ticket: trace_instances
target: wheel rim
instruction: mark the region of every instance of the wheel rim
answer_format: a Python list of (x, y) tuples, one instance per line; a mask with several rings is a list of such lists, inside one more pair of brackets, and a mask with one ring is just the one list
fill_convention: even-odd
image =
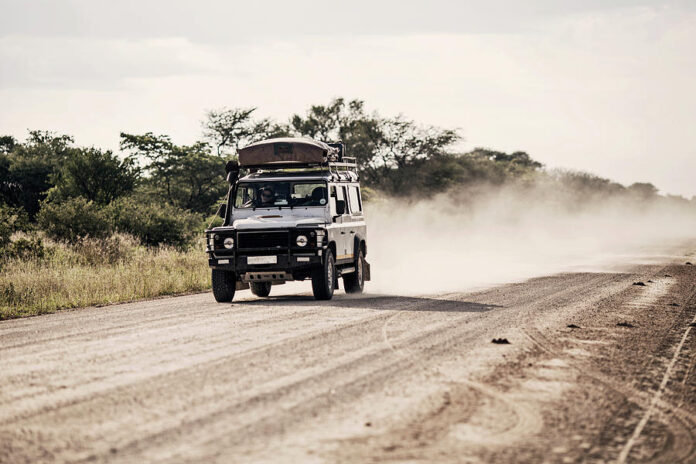
[(327, 275), (328, 279), (328, 287), (330, 291), (333, 287), (333, 273), (334, 275), (333, 268), (333, 264), (329, 258), (328, 263)]
[(358, 274), (358, 281), (360, 285), (362, 285), (363, 279), (363, 263), (362, 254), (360, 254), (358, 260), (357, 272)]

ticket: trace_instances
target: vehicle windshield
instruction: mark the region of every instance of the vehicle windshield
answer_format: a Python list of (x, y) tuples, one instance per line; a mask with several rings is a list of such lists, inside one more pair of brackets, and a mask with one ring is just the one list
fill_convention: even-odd
[(277, 181), (267, 182), (243, 182), (238, 184), (234, 204), (235, 208), (293, 207), (302, 207), (323, 206), (327, 205), (327, 187), (325, 182), (281, 182)]

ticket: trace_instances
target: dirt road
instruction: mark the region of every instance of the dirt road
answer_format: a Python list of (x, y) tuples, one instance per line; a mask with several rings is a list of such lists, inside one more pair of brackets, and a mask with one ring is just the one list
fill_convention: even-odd
[[(635, 266), (618, 273), (570, 273), (543, 277), (483, 291), (409, 297), (368, 295), (350, 299), (341, 293), (330, 303), (317, 303), (308, 295), (256, 299), (244, 294), (233, 304), (215, 304), (210, 293), (75, 311), (0, 323), (0, 462), (579, 462), (696, 462), (696, 267), (683, 263), (694, 256), (669, 264)], [(505, 338), (510, 344), (493, 344), (492, 338)]]

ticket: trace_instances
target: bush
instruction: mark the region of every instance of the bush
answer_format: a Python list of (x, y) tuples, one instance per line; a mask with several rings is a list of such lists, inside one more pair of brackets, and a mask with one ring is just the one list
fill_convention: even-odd
[(20, 230), (25, 230), (28, 226), (28, 218), (26, 212), (20, 208), (14, 208), (1, 204), (0, 205), (0, 249), (4, 248), (10, 244), (10, 238), (13, 233)]
[(38, 223), (42, 230), (50, 237), (56, 240), (74, 243), (83, 237), (104, 238), (112, 234), (113, 224), (109, 215), (92, 202), (80, 197), (74, 197), (58, 203), (54, 202), (44, 202), (38, 216)]
[(117, 200), (109, 205), (107, 210), (117, 230), (135, 236), (145, 245), (153, 246), (163, 244), (173, 245), (181, 247), (190, 243), (196, 235), (203, 231), (202, 218), (195, 214), (166, 203), (146, 202), (140, 201), (134, 197), (128, 197)]
[(6, 248), (6, 257), (12, 259), (17, 259), (25, 261), (35, 259), (43, 259), (47, 254), (47, 250), (42, 241), (39, 237), (33, 236), (35, 237), (21, 237), (11, 242)]
[(40, 259), (47, 255), (47, 251), (39, 237), (29, 237), (23, 236), (6, 242), (4, 246), (0, 247), (0, 271), (9, 261), (14, 260), (26, 261)]
[(114, 264), (128, 260), (133, 256), (138, 245), (137, 240), (130, 236), (123, 234), (113, 234), (115, 235), (100, 239), (89, 237), (84, 237), (77, 240), (71, 250), (79, 256), (78, 264), (86, 265), (95, 265)]

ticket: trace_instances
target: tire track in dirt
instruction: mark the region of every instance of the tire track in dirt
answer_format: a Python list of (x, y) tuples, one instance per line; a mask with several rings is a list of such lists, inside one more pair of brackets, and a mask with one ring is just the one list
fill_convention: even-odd
[[(448, 398), (448, 409), (454, 409), (466, 404), (467, 412), (459, 412), (460, 420), (456, 423), (442, 421), (435, 423), (426, 419), (432, 414), (424, 413), (405, 426), (399, 426), (376, 437), (372, 436), (362, 439), (349, 440), (350, 447), (363, 450), (361, 455), (369, 456), (374, 460), (404, 460), (417, 459), (437, 455), (432, 446), (419, 445), (420, 451), (416, 453), (398, 454), (398, 444), (404, 437), (414, 434), (419, 437), (430, 436), (441, 440), (449, 437), (448, 443), (451, 448), (461, 447), (462, 443), (452, 443), (452, 436), (456, 437), (455, 442), (468, 442), (467, 449), (461, 452), (471, 454), (471, 447), (477, 448), (481, 443), (494, 444), (508, 444), (532, 437), (540, 430), (543, 423), (540, 414), (526, 403), (512, 398), (506, 393), (499, 392), (497, 388), (489, 384), (474, 381), (470, 378), (449, 381)], [(540, 296), (536, 294), (530, 301), (519, 305), (510, 305), (506, 313), (516, 318), (521, 314), (543, 314), (547, 307), (556, 307), (565, 304), (569, 301), (577, 301), (577, 297), (598, 286), (609, 287), (609, 293), (619, 287), (624, 288), (631, 283), (632, 275), (607, 275), (587, 274), (580, 278), (575, 274), (572, 285), (566, 284)], [(397, 350), (389, 340), (389, 325), (404, 313), (395, 314), (385, 322), (382, 332), (383, 340), (397, 356), (413, 358), (417, 353), (410, 349), (405, 352)], [(492, 423), (469, 426), (464, 418), (473, 415), (495, 415)], [(592, 303), (586, 300), (577, 304), (583, 307)], [(485, 406), (486, 402), (495, 402), (498, 406)], [(457, 416), (457, 412), (451, 412), (449, 416)], [(505, 409), (507, 413), (501, 415), (501, 409)], [(332, 455), (329, 460), (333, 461), (336, 456)], [(498, 325), (493, 321), (489, 321), (493, 326)], [(488, 398), (482, 405), (483, 398)]]
[[(448, 322), (437, 328), (431, 332), (423, 336), (419, 336), (418, 338), (423, 338), (424, 340), (430, 338), (435, 334), (442, 335), (443, 331), (448, 329), (452, 330), (449, 322)], [(596, 276), (592, 276), (592, 279), (590, 279), (590, 282), (584, 282), (588, 276), (581, 276), (584, 283), (583, 286), (590, 286), (595, 284)], [(414, 339), (409, 339), (405, 345), (409, 346), (413, 346), (415, 342), (419, 340)], [(567, 292), (567, 283), (560, 292), (565, 293)], [(477, 308), (483, 305), (480, 303), (468, 303), (476, 306)], [(325, 376), (331, 373), (322, 372), (317, 376)], [(340, 367), (341, 370), (345, 369), (345, 365)], [(364, 363), (365, 361), (363, 358), (359, 363)], [(380, 358), (382, 354), (380, 351)], [(454, 329), (457, 330), (456, 326)], [(435, 307), (431, 309), (436, 309)], [(534, 300), (534, 298), (531, 299)], [(473, 314), (476, 315), (476, 313)]]
[[(647, 423), (650, 416), (659, 414), (658, 418), (667, 428), (668, 437), (665, 441), (667, 448), (660, 451), (659, 460), (666, 462), (685, 462), (696, 457), (696, 436), (693, 432), (696, 428), (696, 415), (662, 399), (656, 392), (663, 392), (667, 382), (663, 378), (663, 385), (654, 392), (640, 391), (625, 382), (619, 382), (594, 369), (586, 362), (581, 363), (567, 353), (567, 345), (550, 339), (537, 329), (527, 327), (524, 332), (536, 346), (545, 351), (551, 356), (564, 360), (571, 367), (577, 371), (580, 377), (590, 378), (612, 391), (624, 397), (627, 402), (635, 404), (646, 411), (641, 420), (633, 430), (632, 436), (621, 449), (617, 462), (625, 462), (631, 449)], [(667, 307), (667, 297), (670, 285), (666, 285), (658, 294), (647, 292), (635, 296), (631, 288), (609, 299), (630, 299), (622, 306), (637, 310), (650, 310), (657, 306)], [(680, 342), (670, 365), (676, 362), (679, 350), (689, 333), (685, 333)], [(587, 328), (602, 333), (606, 328)], [(668, 365), (665, 379), (671, 370)], [(599, 306), (611, 307), (605, 302)], [(685, 300), (693, 299), (693, 295)]]
[[(460, 304), (455, 300), (424, 300), (406, 297), (377, 298), (369, 297), (364, 299), (354, 300), (339, 300), (335, 305), (340, 306), (347, 306), (362, 305), (366, 302), (371, 303), (380, 303), (380, 313), (369, 315), (345, 325), (346, 328), (354, 328), (370, 322), (374, 319), (380, 319), (385, 317), (381, 310), (397, 307), (407, 310), (417, 309), (428, 304), (433, 310), (437, 310), (440, 305), (448, 306)], [(306, 337), (323, 336), (329, 336), (333, 334), (338, 334), (343, 326), (337, 326), (327, 331), (325, 328), (317, 328), (306, 333), (297, 334), (284, 340), (239, 353), (234, 353), (226, 357), (206, 361), (204, 356), (202, 357), (203, 363), (197, 363), (194, 369), (206, 368), (207, 364), (211, 363), (215, 365), (230, 361), (240, 356), (250, 356), (262, 354), (274, 348), (280, 357), (285, 350), (293, 351), (297, 349)], [(93, 395), (108, 394), (116, 387), (130, 385), (131, 379), (122, 378), (117, 380), (106, 378), (97, 378), (97, 384), (91, 389), (87, 389), (82, 396), (88, 398)], [(172, 373), (163, 373), (175, 377), (181, 372), (191, 368), (190, 366), (177, 367)], [(79, 397), (62, 403), (68, 407), (80, 401)], [(206, 350), (196, 352), (206, 354), (215, 351), (217, 347), (211, 348), (206, 344)], [(485, 305), (468, 303), (469, 307), (475, 310), (485, 307)], [(80, 349), (87, 356), (96, 354), (81, 345)], [(53, 390), (62, 396), (64, 388), (58, 387)], [(306, 301), (291, 301), (291, 305), (298, 304), (306, 304)], [(98, 392), (104, 385), (109, 387), (101, 393)], [(294, 319), (290, 313), (288, 320)], [(46, 412), (45, 410), (41, 410), (36, 413)], [(286, 319), (281, 317), (281, 321)], [(158, 359), (158, 363), (162, 361)]]
[[(621, 464), (625, 463), (632, 449), (637, 443), (640, 436), (651, 417), (662, 404), (661, 399), (665, 391), (668, 382), (673, 373), (674, 367), (680, 356), (684, 344), (692, 329), (691, 325), (688, 325), (681, 339), (676, 347), (659, 386), (654, 392), (650, 402), (639, 422), (618, 456), (617, 463)], [(673, 448), (680, 450), (680, 454), (676, 457), (681, 460), (693, 456), (694, 442), (694, 433), (690, 431), (696, 426), (696, 421), (686, 425), (690, 427), (686, 430), (691, 438), (688, 449), (684, 443), (676, 443), (680, 440), (675, 440), (675, 444)], [(696, 324), (696, 314), (690, 324)], [(683, 453), (685, 449), (691, 450), (687, 453)]]
[[(664, 425), (668, 427), (667, 433), (670, 435), (666, 441), (670, 448), (662, 451), (660, 456), (669, 458), (671, 452), (678, 451), (678, 458), (673, 461), (668, 460), (664, 462), (684, 462), (683, 457), (693, 455), (696, 443), (696, 436), (692, 431), (696, 425), (696, 416), (673, 405), (658, 399), (655, 404), (656, 412), (660, 413)], [(650, 393), (637, 390), (629, 384), (619, 382), (597, 371), (589, 370), (586, 364), (580, 364), (560, 351), (547, 349), (553, 343), (547, 338), (528, 330), (527, 335), (538, 347), (552, 356), (563, 360), (578, 373), (579, 378), (589, 378), (602, 385), (605, 390), (610, 390), (623, 397), (628, 404), (634, 404), (646, 410), (650, 405), (651, 399)]]

